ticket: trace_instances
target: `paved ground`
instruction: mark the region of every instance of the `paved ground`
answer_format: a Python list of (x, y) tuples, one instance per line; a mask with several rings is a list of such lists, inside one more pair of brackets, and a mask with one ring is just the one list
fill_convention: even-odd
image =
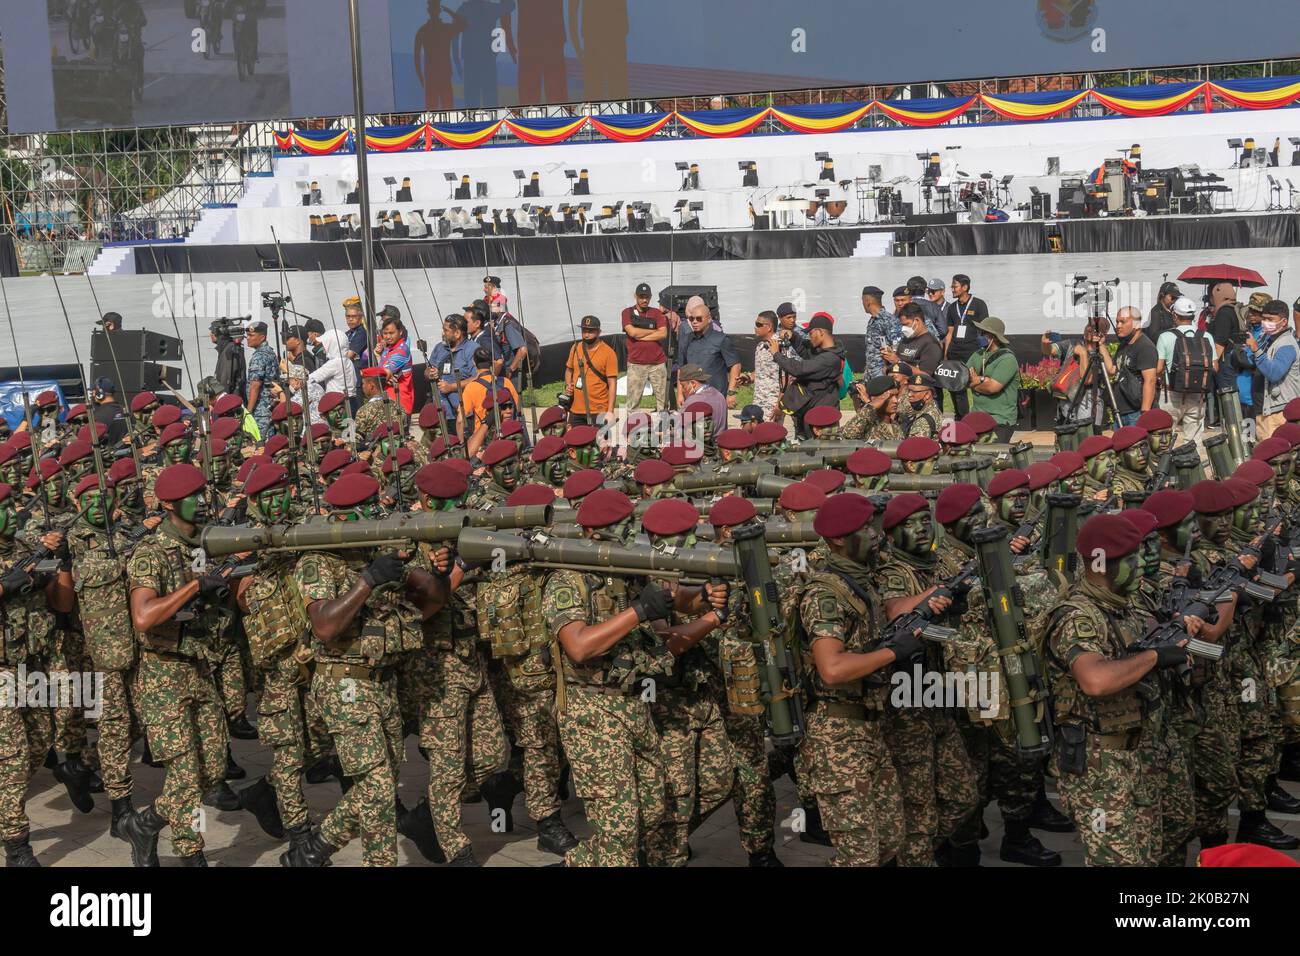
[[(107, 796), (97, 795), (92, 813), (78, 814), (48, 770), (40, 770), (27, 809), (33, 823), (33, 848), (44, 866), (130, 866), (129, 846), (109, 836), (110, 804)], [(251, 815), (241, 811), (226, 813), (206, 811), (206, 856), (212, 866), (276, 866), (284, 845), (264, 835)], [(490, 830), (486, 803), (466, 804), (463, 815), (479, 861), (489, 866), (545, 866), (558, 859), (537, 850), (534, 829), (519, 797), (514, 805), (515, 831), (498, 835)], [(747, 860), (738, 843), (734, 814), (729, 803), (707, 820), (692, 836), (693, 866), (744, 866)], [(783, 778), (777, 785), (779, 827), (776, 852), (787, 866), (819, 866), (831, 855), (829, 849), (801, 842), (789, 829), (789, 817), (797, 798), (789, 778)], [(427, 768), (410, 737), (400, 792), (406, 806), (414, 806), (423, 792)], [(269, 752), (256, 742), (235, 741), (236, 761), (249, 772), (248, 781), (233, 782), (237, 790), (269, 770)], [(1066, 866), (1082, 866), (1082, 850), (1075, 834), (1038, 833), (1044, 844), (1061, 852)], [(135, 762), (136, 805), (140, 807), (159, 792), (163, 772)], [(332, 782), (306, 788), (313, 818), (318, 821), (338, 799), (340, 789)], [(1000, 815), (993, 808), (985, 815), (990, 834), (982, 843), (984, 865), (1007, 866), (997, 857), (1001, 834)], [(580, 837), (587, 833), (579, 799), (572, 798), (565, 805), (564, 818)], [(398, 851), (400, 865), (429, 866), (412, 844), (399, 836)], [(336, 865), (360, 865), (361, 854), (358, 840), (334, 857)], [(1300, 817), (1272, 816), (1275, 824), (1300, 837)], [(169, 831), (164, 831), (159, 850), (163, 867), (177, 864), (168, 841)], [(1287, 784), (1293, 793), (1300, 795), (1300, 785)]]

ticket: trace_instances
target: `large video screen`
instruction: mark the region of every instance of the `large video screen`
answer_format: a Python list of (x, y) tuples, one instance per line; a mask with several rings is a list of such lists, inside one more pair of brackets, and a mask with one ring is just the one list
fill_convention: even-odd
[[(922, 84), (956, 79), (1300, 57), (1300, 30), (1281, 27), (1295, 15), (1270, 0), (1235, 0), (1230, 30), (1219, 29), (1225, 12), (1220, 0), (1036, 0), (935, 0), (913, 4), (844, 0), (359, 0), (367, 113), (410, 112), (591, 101), (643, 102), (671, 97), (854, 85)], [(0, 5), (10, 132), (186, 124), (349, 114), (353, 112), (347, 0), (25, 0)]]

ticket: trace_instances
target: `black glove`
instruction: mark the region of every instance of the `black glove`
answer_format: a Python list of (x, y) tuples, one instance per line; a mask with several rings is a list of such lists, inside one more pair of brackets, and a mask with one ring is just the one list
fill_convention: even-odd
[(1157, 669), (1163, 669), (1173, 667), (1181, 667), (1186, 665), (1188, 661), (1188, 652), (1186, 648), (1175, 645), (1164, 645), (1155, 649), (1157, 654)]
[(219, 574), (209, 572), (198, 577), (199, 587), (199, 596), (205, 599), (224, 600), (229, 594), (229, 584), (226, 579)]
[(0, 580), (0, 586), (5, 596), (11, 596), (29, 592), (34, 585), (35, 579), (31, 574), (16, 567), (9, 570)]
[(908, 661), (920, 654), (923, 648), (923, 642), (921, 638), (910, 632), (900, 632), (882, 645), (885, 648), (893, 651), (898, 662)]
[(382, 554), (375, 558), (366, 570), (362, 572), (361, 577), (372, 589), (376, 589), (384, 585), (401, 581), (405, 571), (403, 563), (394, 556), (387, 554)]
[(667, 620), (673, 608), (673, 596), (664, 588), (651, 585), (643, 589), (639, 597), (631, 606), (636, 610), (639, 623), (655, 620)]

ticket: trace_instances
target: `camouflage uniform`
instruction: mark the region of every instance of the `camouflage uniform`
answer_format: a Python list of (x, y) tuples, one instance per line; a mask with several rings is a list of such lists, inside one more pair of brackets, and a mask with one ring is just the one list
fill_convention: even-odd
[[(557, 709), (560, 738), (571, 765), (575, 792), (583, 799), (591, 835), (565, 856), (568, 866), (636, 866), (639, 839), (661, 826), (664, 813), (664, 770), (659, 739), (648, 702), (643, 699), (644, 680), (667, 672), (673, 666), (668, 651), (643, 627), (637, 627), (605, 653), (578, 664), (566, 654), (562, 655), (563, 683), (557, 686)], [(563, 570), (550, 574), (543, 591), (543, 617), (555, 637), (569, 623), (596, 624), (619, 612), (634, 596), (627, 582)]]
[(884, 421), (870, 404), (866, 404), (852, 419), (840, 426), (840, 439), (853, 441), (860, 440), (866, 443), (875, 443), (901, 441), (905, 436), (901, 425), (897, 420)]
[[(1193, 745), (1192, 762), (1196, 792), (1196, 829), (1201, 836), (1226, 834), (1228, 829), (1228, 808), (1237, 794), (1238, 786), (1236, 768), (1240, 747), (1240, 712), (1236, 704), (1237, 692), (1229, 670), (1232, 656), (1230, 650), (1217, 662), (1193, 658), (1192, 685), (1193, 702), (1199, 719)], [(1227, 560), (1225, 553), (1203, 539), (1198, 539), (1191, 552), (1194, 581), (1203, 580)], [(1235, 623), (1222, 640), (1230, 647), (1239, 625)]]
[(72, 558), (72, 571), (87, 650), (95, 671), (103, 675), (102, 709), (97, 722), (100, 771), (106, 794), (112, 799), (130, 797), (132, 790), (132, 779), (129, 769), (130, 751), (137, 734), (133, 733), (133, 686), (136, 675), (137, 651), (130, 615), (127, 570), (127, 543), (115, 538), (115, 554), (108, 552), (108, 533), (82, 522), (70, 533), (69, 542)]
[(1151, 473), (1145, 472), (1141, 473), (1132, 471), (1124, 466), (1121, 461), (1115, 468), (1111, 483), (1111, 489), (1117, 497), (1126, 491), (1142, 492), (1146, 490), (1148, 481)]
[[(398, 654), (419, 649), (423, 640), (423, 625), (417, 610), (404, 600), (399, 586), (376, 589), (332, 647), (312, 637), (312, 649), (316, 662), (310, 692), (334, 741), (343, 771), (354, 783), (321, 823), (320, 835), (331, 847), (340, 848), (360, 835), (364, 866), (396, 866), (396, 786), (403, 753), (402, 723), (393, 673)], [(329, 552), (314, 552), (300, 557), (292, 574), (307, 606), (319, 601), (331, 601), (349, 592), (361, 574), (342, 556)]]
[[(1240, 597), (1232, 631), (1232, 638), (1227, 655), (1238, 717), (1239, 747), (1237, 757), (1238, 807), (1243, 812), (1267, 810), (1266, 785), (1269, 776), (1278, 768), (1273, 726), (1278, 704), (1277, 692), (1268, 676), (1269, 639), (1270, 631), (1266, 619), (1266, 606), (1250, 599), (1244, 594)], [(1234, 529), (1227, 549), (1234, 554), (1249, 543), (1249, 537)]]
[(404, 412), (396, 402), (386, 398), (377, 398), (364, 403), (357, 411), (355, 417), (356, 430), (359, 437), (369, 441), (378, 425), (392, 422), (395, 415), (404, 422), (406, 417)]
[(489, 479), (477, 489), (472, 490), (466, 498), (464, 506), (466, 510), (490, 510), (502, 507), (510, 492), (499, 485), (493, 480)]
[(823, 823), (837, 852), (829, 864), (840, 866), (877, 866), (896, 858), (906, 833), (900, 782), (883, 729), (888, 691), (886, 675), (880, 672), (847, 684), (827, 685), (811, 661), (812, 648), (819, 639), (842, 641), (846, 652), (865, 653), (875, 649), (883, 625), (877, 597), (868, 602), (854, 595), (840, 579), (828, 572), (816, 572), (801, 596), (799, 611), (810, 694), (807, 728), (796, 758), (797, 771), (816, 795)]
[(943, 414), (931, 396), (919, 410), (914, 410), (910, 407), (910, 403), (906, 406), (907, 412), (906, 416), (900, 416), (903, 431), (907, 437), (919, 436), (939, 440), (939, 436), (943, 423)]
[[(29, 821), (25, 812), (26, 793), (29, 782), (41, 767), (51, 743), (51, 717), (47, 708), (25, 706), (21, 696), (11, 701), (8, 694), (23, 695), (24, 687), (18, 679), (20, 665), (25, 671), (39, 669), (41, 659), (51, 647), (55, 622), (41, 591), (35, 590), (28, 595), (3, 595), (0, 611), (4, 618), (4, 626), (0, 633), (0, 837), (7, 841), (23, 838), (29, 833)], [(7, 571), (26, 555), (22, 548), (5, 541), (0, 555), (0, 573)]]
[[(975, 776), (952, 712), (946, 708), (890, 707), (883, 729), (899, 776), (905, 811), (906, 834), (898, 856), (899, 866), (936, 866), (934, 851), (974, 809), (978, 795)], [(879, 567), (880, 598), (882, 602), (919, 594), (935, 584), (936, 575), (933, 562), (927, 567), (897, 548), (890, 552), (892, 559)], [(924, 670), (943, 673), (942, 650), (929, 643), (924, 647)], [(917, 673), (909, 663), (903, 670), (910, 677)]]
[[(1152, 711), (1158, 712), (1158, 690), (1154, 704), (1142, 686), (1153, 689), (1151, 677), (1105, 698), (1092, 698), (1080, 689), (1070, 669), (1080, 655), (1092, 652), (1110, 660), (1122, 657), (1144, 629), (1145, 617), (1128, 599), (1082, 580), (1075, 582), (1049, 613), (1045, 642), (1047, 671), (1052, 691), (1058, 738), (1052, 760), (1064, 809), (1073, 818), (1083, 844), (1087, 866), (1150, 866), (1160, 848), (1159, 783), (1148, 764)], [(1070, 766), (1068, 747), (1075, 742), (1082, 754), (1081, 766)]]
[[(198, 606), (191, 621), (170, 621), (147, 633), (136, 632), (141, 645), (137, 685), (137, 703), (154, 759), (164, 764), (166, 773), (163, 790), (153, 805), (156, 812), (171, 825), (173, 848), (180, 857), (192, 856), (203, 850), (201, 796), (222, 781), (226, 767), (228, 732), (204, 647), (227, 625), (227, 616), (220, 608)], [(159, 529), (138, 544), (127, 565), (131, 590), (145, 587), (161, 597), (180, 589), (191, 579), (191, 553), (198, 543), (184, 540), (167, 519)]]

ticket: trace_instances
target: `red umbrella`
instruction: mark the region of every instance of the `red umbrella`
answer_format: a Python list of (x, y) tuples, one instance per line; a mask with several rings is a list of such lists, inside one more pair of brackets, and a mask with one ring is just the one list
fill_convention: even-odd
[(1192, 267), (1186, 270), (1178, 277), (1180, 281), (1210, 283), (1225, 281), (1241, 287), (1263, 287), (1268, 284), (1257, 271), (1225, 264)]

